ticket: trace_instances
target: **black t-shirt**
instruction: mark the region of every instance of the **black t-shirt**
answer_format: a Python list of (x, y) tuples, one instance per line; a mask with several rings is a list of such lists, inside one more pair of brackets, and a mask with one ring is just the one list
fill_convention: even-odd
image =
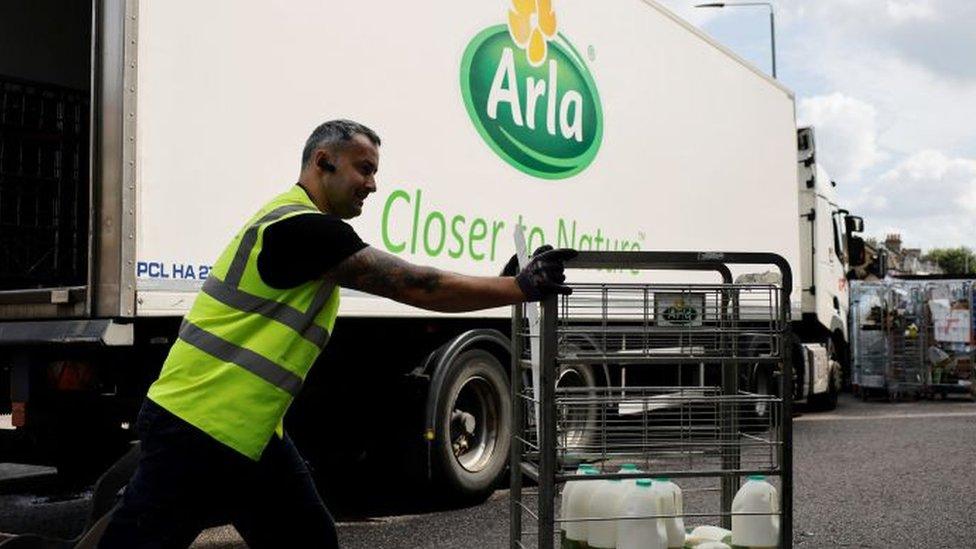
[(262, 248), (257, 261), (258, 272), (265, 283), (273, 288), (284, 289), (293, 288), (319, 277), (345, 259), (367, 246), (350, 225), (334, 215), (319, 213), (299, 214), (274, 223), (265, 229)]

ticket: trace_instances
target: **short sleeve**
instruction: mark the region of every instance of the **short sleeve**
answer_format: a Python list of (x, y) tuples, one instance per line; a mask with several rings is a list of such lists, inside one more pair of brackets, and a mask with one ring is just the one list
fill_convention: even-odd
[(262, 249), (257, 262), (258, 271), (263, 281), (271, 287), (281, 289), (292, 288), (320, 277), (326, 272), (344, 260), (367, 246), (351, 226), (336, 216), (319, 213), (307, 213), (293, 216), (273, 223), (264, 229)]

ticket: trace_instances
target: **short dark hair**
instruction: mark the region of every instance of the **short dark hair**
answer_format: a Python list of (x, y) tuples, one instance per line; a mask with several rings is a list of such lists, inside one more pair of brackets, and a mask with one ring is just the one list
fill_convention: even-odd
[(302, 169), (308, 164), (315, 149), (326, 147), (352, 140), (354, 135), (361, 134), (365, 136), (376, 146), (380, 146), (381, 141), (378, 135), (371, 129), (357, 122), (345, 119), (337, 119), (325, 122), (316, 127), (306, 141), (302, 155)]

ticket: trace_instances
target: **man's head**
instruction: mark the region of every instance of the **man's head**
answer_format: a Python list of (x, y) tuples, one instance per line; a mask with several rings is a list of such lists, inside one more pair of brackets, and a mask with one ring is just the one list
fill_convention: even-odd
[(368, 195), (376, 191), (375, 174), (378, 168), (380, 139), (377, 134), (367, 127), (356, 122), (341, 119), (326, 122), (317, 127), (307, 139), (302, 155), (302, 168), (299, 182), (308, 192), (319, 209), (345, 219), (355, 217), (361, 214), (364, 201)]

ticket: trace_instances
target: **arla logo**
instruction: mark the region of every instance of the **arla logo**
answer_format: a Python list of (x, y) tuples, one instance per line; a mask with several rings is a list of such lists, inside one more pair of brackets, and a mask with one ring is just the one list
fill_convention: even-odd
[(654, 302), (655, 317), (657, 325), (674, 327), (703, 326), (703, 314), (705, 310), (705, 295), (700, 293), (689, 294), (679, 293), (656, 292)]
[(681, 303), (667, 307), (662, 314), (663, 318), (668, 322), (674, 325), (688, 325), (694, 323), (698, 318), (698, 311), (692, 306)]
[(508, 24), (489, 27), (478, 34), (467, 46), (461, 64), (461, 89), (466, 108), (477, 130), (491, 148), (506, 161), (523, 172), (545, 179), (565, 178), (580, 172), (590, 164), (596, 155), (602, 138), (603, 115), (598, 93), (591, 75), (578, 51), (557, 28), (556, 15), (549, 0), (512, 0), (512, 7), (508, 12)]

